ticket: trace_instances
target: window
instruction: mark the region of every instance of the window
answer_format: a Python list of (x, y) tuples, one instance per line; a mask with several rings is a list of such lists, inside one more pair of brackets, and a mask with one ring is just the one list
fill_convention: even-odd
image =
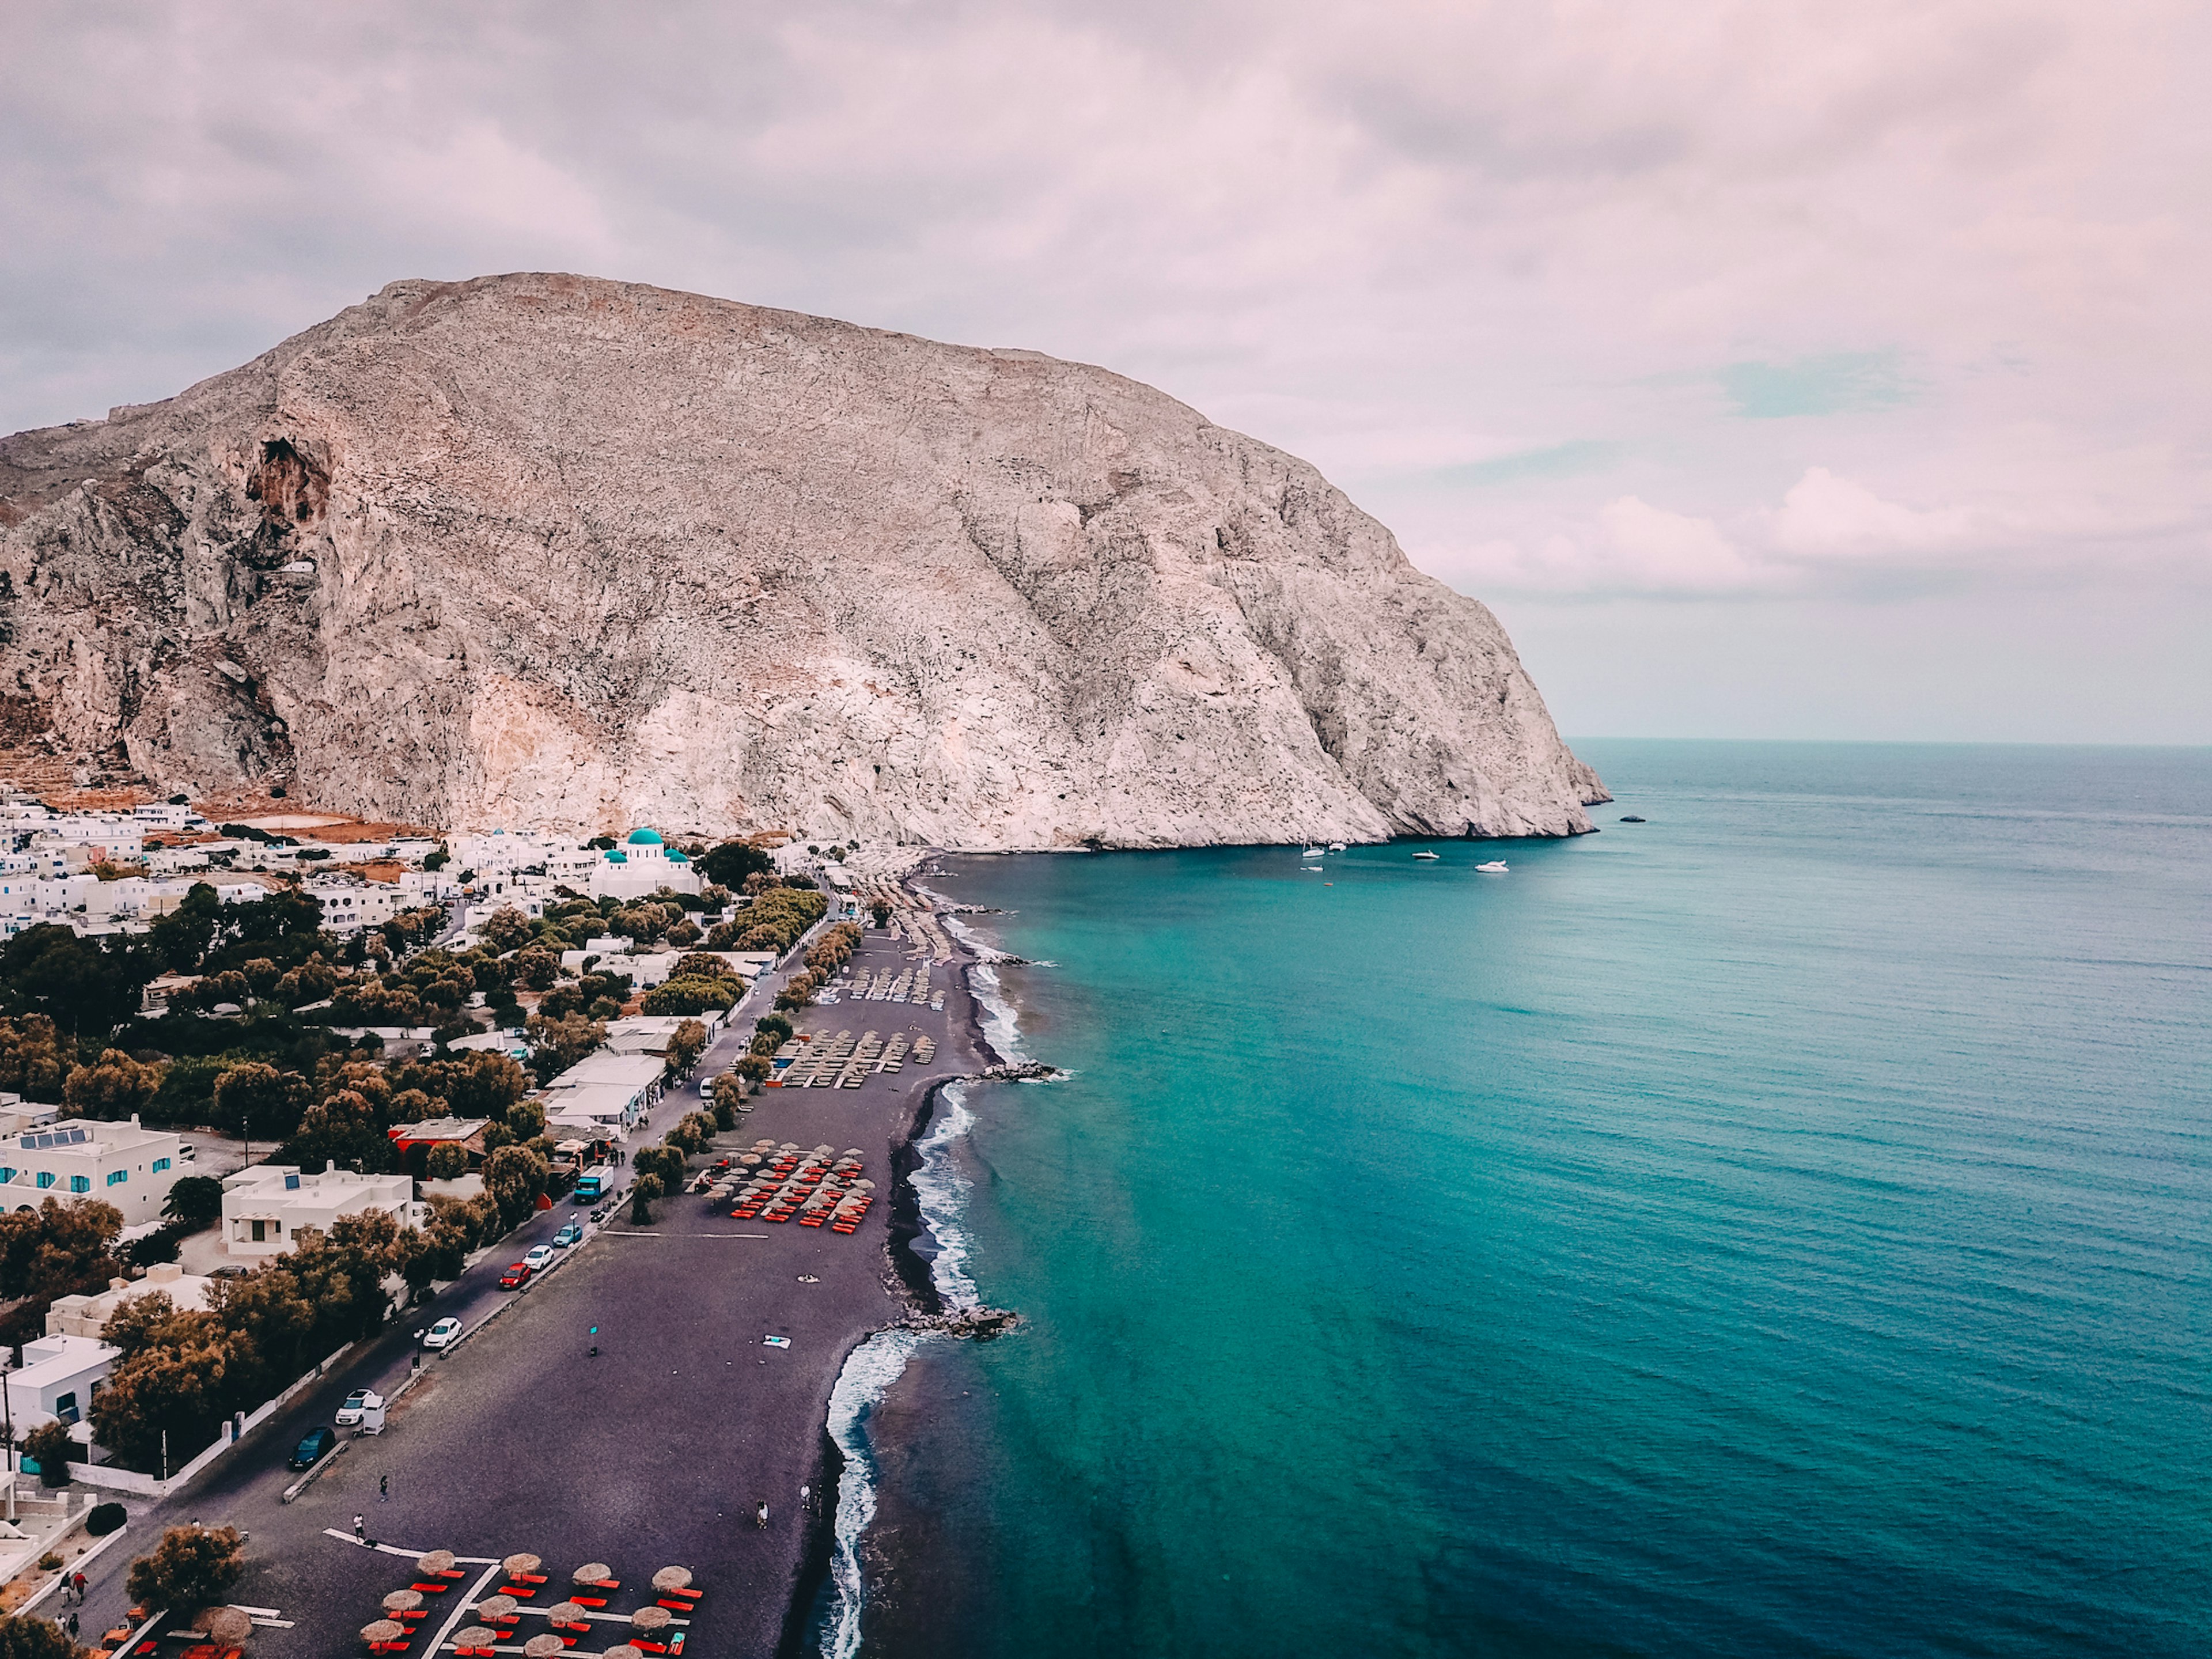
[(166, 1171), (171, 1168), (173, 1160), (165, 1157), (154, 1161), (151, 1172), (159, 1173)]
[(79, 1419), (77, 1397), (74, 1390), (58, 1395), (55, 1403), (55, 1415), (61, 1422), (73, 1424)]
[(264, 1242), (265, 1235), (265, 1223), (258, 1218), (249, 1222), (251, 1242)]
[(14, 1182), (17, 1171), (11, 1168), (0, 1166), (0, 1185)]
[(118, 1170), (108, 1173), (106, 1181), (107, 1187), (112, 1187), (127, 1181), (128, 1170)]
[(55, 1183), (56, 1178), (52, 1171), (37, 1171), (35, 1185), (40, 1188), (51, 1188)]
[(69, 1189), (72, 1194), (81, 1194), (88, 1193), (91, 1189), (91, 1182), (89, 1178), (82, 1176), (74, 1176), (70, 1178)]

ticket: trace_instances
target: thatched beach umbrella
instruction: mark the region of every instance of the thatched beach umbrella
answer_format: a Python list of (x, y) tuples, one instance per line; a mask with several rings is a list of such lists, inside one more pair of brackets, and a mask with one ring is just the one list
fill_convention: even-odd
[(484, 1626), (476, 1625), (464, 1627), (454, 1634), (453, 1640), (457, 1651), (465, 1653), (489, 1653), (500, 1638), (498, 1632)]
[(662, 1629), (671, 1623), (672, 1615), (668, 1609), (657, 1606), (647, 1606), (639, 1608), (629, 1616), (634, 1630), (643, 1632)]
[(605, 1650), (600, 1659), (646, 1659), (643, 1651), (632, 1644), (625, 1643), (617, 1644)]
[(361, 1628), (360, 1635), (364, 1641), (373, 1644), (392, 1642), (401, 1639), (406, 1633), (403, 1626), (392, 1620), (380, 1619)]
[(565, 1645), (561, 1638), (548, 1632), (532, 1637), (524, 1645), (522, 1650), (526, 1659), (552, 1659), (564, 1652)]
[(669, 1565), (655, 1572), (650, 1583), (656, 1590), (667, 1591), (678, 1590), (690, 1586), (693, 1576), (689, 1569), (677, 1565)]
[(563, 1601), (549, 1608), (546, 1615), (550, 1624), (556, 1627), (586, 1627), (587, 1624), (586, 1611), (580, 1604), (572, 1601)]
[(426, 1575), (441, 1575), (452, 1571), (456, 1564), (456, 1558), (451, 1551), (437, 1550), (421, 1556), (416, 1562), (417, 1570)]
[(396, 1613), (413, 1611), (422, 1607), (423, 1598), (421, 1593), (410, 1589), (399, 1589), (388, 1594), (382, 1599), (382, 1606), (388, 1613)]
[(874, 1189), (875, 1184), (872, 1181), (863, 1179), (854, 1181), (854, 1187), (864, 1192), (871, 1192)]
[(207, 1610), (195, 1621), (195, 1627), (205, 1632), (216, 1644), (234, 1646), (248, 1639), (253, 1634), (250, 1616), (234, 1606), (218, 1606)]
[(488, 1623), (504, 1623), (515, 1619), (520, 1603), (514, 1598), (501, 1595), (494, 1595), (479, 1603), (477, 1609), (479, 1619)]
[(510, 1578), (538, 1573), (542, 1565), (542, 1558), (535, 1554), (526, 1553), (515, 1553), (505, 1558), (501, 1564), (502, 1571)]

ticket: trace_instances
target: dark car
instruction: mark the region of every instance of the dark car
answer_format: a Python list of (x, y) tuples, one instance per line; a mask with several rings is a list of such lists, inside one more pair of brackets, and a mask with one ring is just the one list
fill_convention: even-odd
[(311, 1467), (330, 1453), (337, 1443), (334, 1429), (325, 1426), (311, 1430), (297, 1445), (289, 1462), (289, 1467), (295, 1470), (303, 1470)]
[(509, 1289), (518, 1288), (526, 1284), (532, 1275), (532, 1268), (526, 1262), (518, 1261), (513, 1264), (501, 1274), (499, 1283), (501, 1288)]

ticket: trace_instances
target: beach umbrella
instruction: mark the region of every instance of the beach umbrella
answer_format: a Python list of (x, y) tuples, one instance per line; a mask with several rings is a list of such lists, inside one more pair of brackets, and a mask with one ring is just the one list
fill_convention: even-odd
[(477, 1609), (479, 1618), (488, 1622), (506, 1622), (516, 1614), (519, 1604), (515, 1598), (495, 1594), (479, 1603)]
[(813, 1150), (817, 1154), (825, 1156), (833, 1154), (835, 1151), (834, 1147), (826, 1143), (817, 1146)]
[(656, 1590), (669, 1591), (681, 1589), (690, 1586), (693, 1576), (689, 1569), (676, 1565), (670, 1565), (655, 1572), (650, 1583)]
[(864, 1157), (863, 1150), (860, 1148), (847, 1148), (843, 1154), (845, 1158), (856, 1160)]
[(583, 1626), (586, 1624), (586, 1611), (578, 1602), (565, 1601), (549, 1608), (546, 1615), (550, 1623), (556, 1626)]
[(478, 1625), (466, 1626), (456, 1632), (453, 1640), (457, 1650), (475, 1652), (489, 1651), (500, 1638), (499, 1633), (486, 1626)]
[(543, 1564), (540, 1556), (529, 1553), (515, 1553), (505, 1558), (501, 1564), (502, 1571), (511, 1579), (518, 1576), (533, 1574), (538, 1571)]
[(874, 1188), (875, 1183), (869, 1180), (863, 1179), (855, 1181), (853, 1184), (854, 1188), (865, 1192), (872, 1192)]
[(382, 1606), (388, 1612), (396, 1613), (416, 1610), (421, 1607), (423, 1600), (421, 1593), (410, 1589), (400, 1589), (389, 1593), (383, 1598)]
[(391, 1620), (378, 1620), (362, 1627), (360, 1633), (363, 1640), (373, 1644), (400, 1640), (406, 1633), (403, 1626)]
[(417, 1570), (425, 1574), (443, 1574), (453, 1570), (456, 1562), (455, 1555), (451, 1551), (440, 1550), (428, 1553), (418, 1558), (416, 1564)]
[(665, 1627), (672, 1620), (672, 1614), (668, 1609), (656, 1606), (647, 1606), (637, 1609), (629, 1617), (634, 1629), (641, 1632), (657, 1630)]
[(246, 1641), (253, 1632), (251, 1619), (244, 1611), (234, 1606), (218, 1606), (205, 1612), (195, 1625), (218, 1644), (233, 1645)]
[(631, 1644), (626, 1643), (617, 1644), (605, 1650), (600, 1659), (645, 1659), (643, 1650)]
[(526, 1659), (552, 1659), (564, 1652), (565, 1644), (559, 1636), (548, 1632), (532, 1637), (525, 1643), (522, 1650)]

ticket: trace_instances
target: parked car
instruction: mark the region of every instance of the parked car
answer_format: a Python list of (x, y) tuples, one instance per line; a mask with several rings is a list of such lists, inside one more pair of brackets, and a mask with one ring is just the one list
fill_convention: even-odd
[(368, 1389), (358, 1389), (350, 1393), (335, 1414), (335, 1423), (341, 1427), (358, 1427), (368, 1413), (383, 1408), (385, 1402), (381, 1396)]
[(294, 1470), (307, 1470), (330, 1453), (337, 1443), (337, 1435), (332, 1428), (324, 1426), (313, 1429), (299, 1442), (288, 1462), (288, 1467)]
[(554, 1250), (547, 1244), (538, 1244), (526, 1253), (524, 1262), (533, 1273), (541, 1273), (554, 1261)]
[(427, 1349), (438, 1350), (449, 1346), (460, 1335), (462, 1328), (459, 1320), (453, 1317), (445, 1317), (437, 1321), (421, 1334), (422, 1346)]
[(553, 1236), (552, 1243), (556, 1249), (567, 1249), (580, 1243), (583, 1237), (583, 1229), (578, 1223), (571, 1222), (565, 1224)]
[(501, 1275), (499, 1281), (501, 1289), (517, 1289), (526, 1284), (532, 1276), (533, 1270), (526, 1262), (520, 1261), (512, 1264)]

